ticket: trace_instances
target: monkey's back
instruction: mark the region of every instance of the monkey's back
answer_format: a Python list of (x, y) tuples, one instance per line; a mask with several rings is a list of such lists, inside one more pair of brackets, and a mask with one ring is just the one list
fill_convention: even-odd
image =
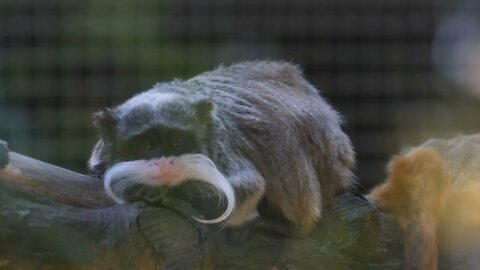
[(325, 101), (314, 87), (305, 80), (297, 66), (284, 62), (246, 62), (227, 67), (221, 67), (213, 71), (204, 73), (184, 82), (195, 95), (204, 95), (214, 103), (217, 117), (216, 134), (223, 134), (222, 147), (231, 149), (238, 155), (249, 159), (265, 180), (267, 201), (271, 201), (286, 214), (288, 219), (293, 220), (301, 219), (306, 215), (320, 216), (322, 203), (332, 198), (337, 191), (347, 188), (352, 182), (351, 170), (354, 165), (354, 155), (350, 140), (342, 130), (339, 116)]

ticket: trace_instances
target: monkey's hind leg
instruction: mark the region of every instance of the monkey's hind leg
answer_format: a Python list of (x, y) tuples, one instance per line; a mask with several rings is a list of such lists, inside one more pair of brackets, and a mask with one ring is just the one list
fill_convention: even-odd
[(257, 223), (259, 216), (257, 209), (259, 204), (263, 197), (265, 192), (265, 183), (263, 177), (251, 166), (242, 166), (243, 168), (228, 177), (229, 182), (233, 185), (235, 192), (237, 204), (235, 210), (229, 218), (227, 224), (230, 226), (227, 229), (227, 236), (230, 241), (239, 242), (249, 238), (257, 229)]
[(430, 148), (415, 148), (405, 155), (395, 157), (389, 165), (389, 175), (387, 181), (374, 189), (367, 197), (380, 208), (395, 215), (404, 236), (404, 242), (406, 269), (437, 270), (438, 244), (437, 226), (442, 215), (445, 210), (448, 194), (451, 187), (452, 177), (445, 167), (444, 161), (438, 152)]
[(253, 231), (264, 230), (285, 236), (291, 236), (297, 234), (298, 225), (287, 219), (282, 211), (269, 204), (265, 195), (265, 180), (260, 174), (248, 161), (238, 162), (243, 166), (237, 169), (235, 173), (229, 175), (227, 178), (234, 188), (237, 202), (236, 208), (228, 220), (228, 225), (232, 227), (233, 237), (236, 241), (249, 237)]
[(253, 168), (248, 167), (228, 177), (229, 182), (231, 183), (235, 191), (237, 205), (235, 210), (229, 219), (228, 224), (232, 226), (238, 226), (250, 222), (258, 217), (257, 207), (264, 195), (265, 191), (265, 182), (261, 175)]

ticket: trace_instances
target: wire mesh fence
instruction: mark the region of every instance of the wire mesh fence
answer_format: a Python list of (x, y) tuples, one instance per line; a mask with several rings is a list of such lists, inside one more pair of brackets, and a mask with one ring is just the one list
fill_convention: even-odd
[(432, 41), (442, 17), (459, 5), (460, 1), (411, 0), (407, 1), (356, 0), (273, 0), (261, 1), (221, 0), (180, 0), (104, 1), (2, 0), (0, 4), (0, 124), (0, 138), (8, 141), (14, 150), (75, 170), (84, 171), (87, 158), (96, 138), (89, 115), (106, 106), (111, 106), (160, 81), (186, 78), (224, 63), (256, 59), (282, 59), (300, 64), (308, 78), (344, 117), (346, 130), (352, 139), (357, 150), (358, 167), (357, 172), (362, 184), (367, 187), (383, 178), (385, 165), (390, 156), (406, 145), (415, 145), (430, 137), (442, 137), (477, 131), (479, 126), (476, 116), (479, 112), (478, 100), (464, 94), (447, 90), (455, 87), (435, 73), (432, 64)]

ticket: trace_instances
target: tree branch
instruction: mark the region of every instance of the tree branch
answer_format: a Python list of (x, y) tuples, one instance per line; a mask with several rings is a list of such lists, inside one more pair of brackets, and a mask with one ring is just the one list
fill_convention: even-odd
[[(65, 205), (72, 206), (92, 208), (113, 206), (114, 202), (105, 194), (101, 180), (96, 179), (64, 169), (32, 158), (13, 152), (9, 152), (7, 156), (9, 161), (6, 167), (0, 171), (0, 183), (6, 187), (36, 196), (39, 199), (48, 199)], [(0, 155), (0, 163), (2, 159)]]
[(16, 269), (35, 269), (39, 268), (62, 269), (269, 269), (402, 269), (402, 250), (400, 238), (395, 223), (391, 217), (382, 213), (361, 197), (353, 194), (346, 194), (339, 197), (327, 208), (323, 217), (312, 233), (303, 238), (284, 238), (246, 226), (234, 229), (223, 229), (219, 226), (199, 224), (190, 217), (193, 210), (189, 203), (170, 196), (165, 197), (162, 205), (153, 207), (141, 203), (116, 205), (105, 195), (101, 181), (54, 166), (13, 152), (5, 156), (6, 144), (0, 144), (0, 162), (8, 157), (8, 165), (0, 171), (0, 266)]

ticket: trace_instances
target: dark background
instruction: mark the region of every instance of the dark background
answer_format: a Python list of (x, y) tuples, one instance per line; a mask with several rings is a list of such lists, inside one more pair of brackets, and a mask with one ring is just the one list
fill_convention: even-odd
[(461, 1), (395, 0), (291, 0), (248, 1), (244, 0), (155, 0), (77, 1), (1, 0), (0, 5), (0, 138), (8, 141), (13, 150), (84, 173), (89, 152), (95, 141), (95, 135), (91, 123), (91, 113), (103, 107), (114, 105), (160, 81), (188, 78), (200, 72), (212, 69), (222, 63), (227, 64), (241, 60), (264, 59), (282, 59), (296, 62), (302, 66), (307, 77), (345, 118), (345, 130), (353, 140), (358, 156), (357, 175), (365, 188), (385, 177), (385, 166), (390, 157), (408, 145), (416, 145), (431, 137), (448, 137), (463, 133), (474, 133), (480, 129), (478, 121), (480, 101), (436, 73), (432, 63), (432, 41), (442, 19), (461, 5)]

